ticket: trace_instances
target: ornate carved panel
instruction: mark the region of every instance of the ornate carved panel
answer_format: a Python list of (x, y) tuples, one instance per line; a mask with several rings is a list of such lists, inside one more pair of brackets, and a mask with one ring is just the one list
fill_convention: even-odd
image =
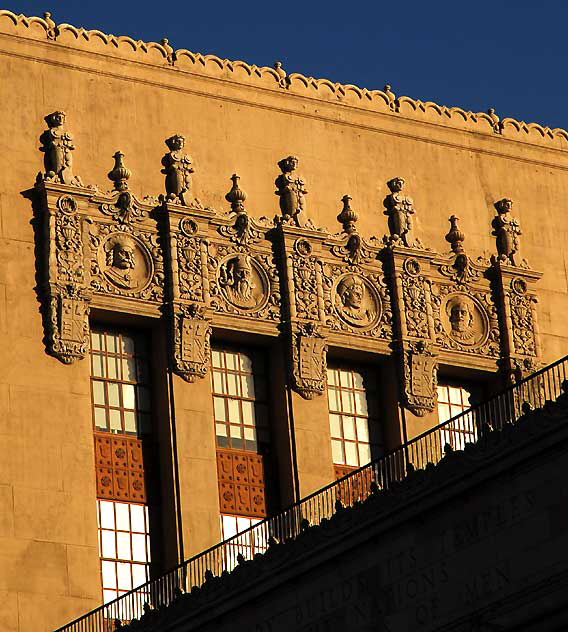
[(66, 364), (84, 357), (88, 347), (88, 319), (90, 306), (106, 307), (120, 305), (123, 311), (157, 314), (164, 300), (164, 259), (157, 221), (153, 216), (154, 199), (141, 203), (128, 190), (127, 182), (130, 172), (124, 167), (122, 153), (115, 154), (115, 168), (108, 174), (115, 183), (115, 190), (106, 195), (99, 194), (94, 187), (84, 188), (75, 176), (70, 175), (70, 151), (74, 147), (66, 147), (68, 157), (59, 164), (53, 157), (49, 160), (53, 163), (45, 176), (40, 176), (35, 186), (45, 213), (45, 226), (48, 238), (46, 246), (45, 287), (46, 336), (49, 351)]
[(38, 188), (45, 212), (45, 227), (48, 239), (45, 249), (45, 259), (43, 291), (45, 302), (45, 325), (48, 351), (63, 362), (67, 364), (84, 357), (88, 349), (89, 337), (89, 328), (88, 319), (91, 293), (87, 285), (87, 279), (84, 257), (84, 237), (85, 225), (79, 209), (78, 192), (89, 193), (84, 189), (79, 189), (54, 182), (48, 184), (39, 181)]
[(265, 481), (266, 456), (250, 452), (239, 452), (232, 450), (225, 450), (217, 449), (217, 463), (219, 487), (220, 508), (222, 513), (234, 514), (259, 517), (267, 516)]
[(273, 253), (273, 246), (269, 236), (272, 226), (268, 221), (260, 222), (249, 217), (244, 205), (247, 196), (238, 186), (239, 175), (234, 174), (232, 178), (233, 186), (225, 198), (231, 203), (231, 211), (225, 215), (214, 214), (210, 220), (209, 230), (207, 268), (207, 280), (210, 297), (210, 305), (212, 312), (224, 317), (227, 322), (243, 328), (245, 319), (255, 320), (256, 326), (273, 333), (280, 318), (280, 289), (279, 276)]
[(465, 237), (455, 216), (450, 217), (450, 229), (446, 236), (452, 252), (442, 256), (424, 247), (415, 233), (416, 206), (404, 191), (404, 178), (391, 178), (384, 203), (389, 235), (366, 242), (357, 231), (357, 215), (347, 194), (337, 218), (343, 230), (335, 235), (315, 226), (306, 215), (307, 187), (297, 172), (298, 159), (292, 155), (278, 162), (281, 172), (275, 183), (281, 214), (272, 221), (251, 219), (245, 207), (246, 195), (239, 187), (239, 176), (235, 173), (226, 199), (232, 208), (226, 215), (205, 207), (191, 195), (194, 162), (185, 151), (185, 138), (179, 133), (165, 140), (169, 150), (162, 160), (166, 194), (139, 200), (128, 189), (129, 172), (121, 152), (116, 152), (109, 176), (114, 189), (105, 195), (93, 187), (84, 187), (72, 170), (73, 141), (63, 112), (54, 112), (45, 118), (48, 128), (41, 137), (45, 168), (35, 184), (44, 213), (47, 240), (43, 292), (46, 336), (49, 351), (65, 363), (84, 357), (88, 344), (89, 307), (169, 318), (173, 368), (188, 382), (204, 376), (209, 364), (211, 327), (287, 336), (290, 383), (306, 399), (325, 391), (327, 346), (346, 347), (382, 354), (396, 353), (400, 370), (401, 400), (418, 415), (434, 408), (437, 363), (489, 370), (504, 366), (507, 375), (520, 375), (537, 367), (539, 352), (533, 284), (539, 277), (518, 254), (521, 229), (512, 214), (512, 201), (506, 198), (495, 203), (497, 214), (492, 224), (498, 254), (491, 261), (469, 258), (463, 247)]
[(324, 391), (326, 378), (326, 358), (327, 346), (325, 337), (321, 334), (318, 326), (311, 323), (301, 324), (292, 334), (292, 377), (295, 388), (306, 399), (311, 399)]
[(491, 270), (499, 309), (499, 316), (502, 340), (501, 359), (502, 367), (509, 381), (514, 381), (538, 370), (540, 353), (536, 307), (537, 299), (533, 286), (536, 281), (540, 278), (541, 274), (532, 270), (511, 265), (500, 260), (494, 260)]
[(411, 343), (404, 346), (400, 354), (401, 370), (404, 385), (403, 402), (408, 409), (419, 417), (435, 409), (436, 404), (437, 382), (437, 371), (438, 367), (437, 358), (430, 345), (426, 345), (422, 342)]
[(497, 359), (500, 353), (499, 336), (499, 329), (496, 309), (492, 299), (489, 287), (477, 290), (462, 285), (438, 283), (434, 285), (432, 295), (433, 316), (435, 327), (435, 343), (438, 348), (484, 357)]
[[(384, 276), (382, 265), (378, 257), (380, 245), (366, 243), (358, 233), (356, 225), (358, 215), (351, 207), (351, 198), (347, 195), (342, 198), (343, 208), (337, 218), (344, 230), (332, 239), (327, 239), (324, 245), (323, 284), (325, 311), (325, 321), (330, 330), (330, 338), (333, 339), (335, 333), (344, 332), (352, 336), (377, 339), (390, 342), (392, 338), (392, 312), (390, 298)], [(366, 343), (361, 341), (361, 347), (365, 349)], [(386, 351), (386, 344), (380, 350)]]
[(108, 295), (114, 295), (159, 303), (163, 302), (164, 280), (164, 268), (162, 251), (157, 232), (149, 230), (144, 230), (130, 224), (116, 225), (93, 221), (89, 228), (90, 263), (90, 286), (93, 292)]
[(168, 269), (169, 305), (173, 355), (172, 359), (175, 371), (186, 381), (191, 382), (206, 375), (210, 359), (210, 315), (207, 306), (209, 302), (209, 287), (207, 277), (208, 239), (208, 222), (212, 212), (195, 206), (190, 209), (169, 203), (163, 206), (166, 229), (166, 242), (170, 260)]
[(114, 436), (107, 433), (95, 433), (95, 458), (97, 482), (97, 497), (125, 501), (146, 502), (146, 492), (144, 476), (144, 466), (142, 450), (142, 441), (136, 437)]

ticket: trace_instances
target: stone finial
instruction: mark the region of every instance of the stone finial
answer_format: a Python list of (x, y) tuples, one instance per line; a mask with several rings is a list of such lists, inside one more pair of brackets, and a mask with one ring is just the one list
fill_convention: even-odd
[(392, 92), (391, 87), (391, 86), (392, 85), (386, 84), (383, 89), (384, 92), (388, 99), (389, 103), (389, 107), (394, 110), (396, 103), (396, 95)]
[(498, 214), (492, 221), (493, 232), (491, 233), (496, 237), (497, 257), (498, 261), (506, 262), (513, 265), (517, 265), (515, 258), (519, 247), (519, 237), (522, 233), (518, 222), (511, 214), (513, 203), (512, 199), (504, 198), (494, 204)]
[(456, 254), (460, 254), (464, 253), (463, 242), (465, 239), (465, 235), (459, 228), (457, 223), (460, 219), (453, 214), (449, 219), (451, 226), (449, 231), (445, 237), (446, 241), (450, 243), (452, 251)]
[(49, 12), (44, 12), (43, 17), (46, 23), (47, 27), (46, 35), (47, 33), (47, 38), (51, 40), (56, 40), (58, 32), (56, 24), (52, 18), (52, 14)]
[(40, 141), (42, 145), (41, 151), (44, 151), (44, 162), (45, 170), (44, 179), (47, 181), (57, 182), (69, 185), (81, 186), (81, 182), (79, 178), (73, 175), (72, 168), (72, 152), (75, 148), (71, 134), (65, 130), (66, 116), (64, 111), (55, 111), (43, 118), (47, 124), (48, 129), (44, 131), (40, 137)]
[(109, 179), (114, 183), (114, 190), (121, 192), (128, 190), (128, 182), (127, 182), (131, 175), (131, 171), (125, 167), (123, 160), (125, 155), (118, 150), (113, 156), (115, 163), (113, 169), (107, 174)]
[(491, 120), (494, 132), (497, 133), (501, 133), (501, 129), (502, 130), (499, 116), (496, 113), (494, 108), (489, 108), (487, 112)]
[(402, 193), (405, 182), (403, 178), (399, 177), (395, 177), (386, 183), (391, 193), (386, 196), (383, 203), (385, 208), (384, 214), (388, 216), (388, 226), (390, 234), (388, 241), (391, 243), (401, 242), (404, 246), (409, 247), (414, 245), (411, 239), (412, 221), (412, 216), (415, 212), (412, 199)]
[(244, 204), (247, 198), (246, 193), (239, 188), (238, 183), (241, 177), (234, 173), (231, 178), (233, 184), (231, 190), (225, 195), (225, 199), (231, 204), (231, 210), (235, 213), (239, 214), (246, 213), (246, 210)]
[(162, 173), (166, 175), (165, 181), (166, 195), (166, 199), (186, 206), (190, 205), (191, 175), (194, 171), (191, 157), (184, 152), (185, 141), (185, 137), (179, 134), (175, 134), (164, 141), (170, 151), (162, 157), (162, 163), (163, 167)]
[(356, 223), (358, 219), (358, 214), (351, 208), (350, 203), (352, 199), (349, 195), (344, 195), (342, 198), (343, 206), (342, 210), (336, 218), (343, 227), (343, 231), (348, 234), (351, 234), (357, 231), (356, 227)]
[(284, 220), (292, 223), (298, 226), (304, 226), (306, 222), (305, 218), (304, 197), (308, 192), (305, 186), (305, 181), (295, 172), (299, 161), (296, 156), (291, 155), (277, 162), (282, 172), (275, 180), (275, 184), (277, 189), (274, 193), (280, 197), (280, 207)]
[(166, 52), (166, 59), (170, 65), (174, 65), (176, 59), (175, 52), (169, 42), (168, 38), (162, 38), (161, 43), (164, 48)]
[(285, 70), (283, 69), (281, 61), (274, 61), (274, 68), (278, 76), (278, 80), (280, 87), (287, 89), (291, 82)]

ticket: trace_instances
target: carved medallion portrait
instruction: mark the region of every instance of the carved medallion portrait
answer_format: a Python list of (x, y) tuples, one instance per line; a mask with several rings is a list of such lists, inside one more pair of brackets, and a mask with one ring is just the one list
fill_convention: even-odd
[(467, 346), (478, 346), (482, 344), (486, 341), (488, 334), (488, 322), (486, 313), (477, 300), (470, 296), (459, 293), (447, 295), (441, 315), (444, 328), (448, 336), (460, 345)]
[(349, 325), (361, 329), (369, 329), (376, 325), (380, 318), (382, 311), (380, 299), (377, 293), (367, 280), (356, 274), (348, 273), (339, 278), (335, 287), (334, 296), (334, 306), (340, 318)]
[(225, 258), (219, 267), (218, 276), (218, 284), (225, 299), (239, 309), (252, 312), (257, 311), (266, 305), (268, 298), (268, 292), (269, 284), (267, 276), (255, 260), (249, 254), (239, 253)]
[(152, 279), (152, 266), (151, 259), (144, 245), (133, 236), (122, 233), (113, 233), (104, 241), (99, 252), (99, 265), (106, 279), (119, 289), (126, 291), (138, 291), (144, 289)]

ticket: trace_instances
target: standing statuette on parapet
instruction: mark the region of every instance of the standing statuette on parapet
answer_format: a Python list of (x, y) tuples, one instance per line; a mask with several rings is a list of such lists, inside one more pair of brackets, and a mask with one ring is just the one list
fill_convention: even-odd
[(405, 183), (404, 178), (396, 177), (386, 182), (391, 193), (386, 196), (383, 203), (386, 209), (384, 213), (388, 218), (388, 226), (390, 234), (388, 240), (390, 244), (395, 244), (401, 242), (403, 246), (412, 247), (414, 244), (411, 239), (412, 223), (412, 216), (415, 212), (412, 199), (401, 193)]
[(487, 112), (491, 120), (494, 132), (499, 134), (503, 131), (502, 130), (500, 119), (498, 115), (496, 113), (494, 108), (489, 108)]
[(275, 184), (277, 189), (274, 193), (280, 197), (280, 207), (284, 220), (292, 223), (298, 226), (305, 226), (306, 222), (304, 211), (304, 197), (308, 192), (305, 187), (305, 181), (295, 172), (299, 161), (297, 157), (291, 155), (279, 161), (278, 164), (282, 172), (275, 180)]
[(167, 61), (170, 65), (174, 65), (176, 59), (175, 52), (171, 45), (169, 44), (169, 40), (166, 38), (162, 38), (161, 43), (164, 48), (166, 52), (166, 57)]
[(392, 87), (388, 84), (384, 86), (383, 90), (389, 101), (389, 107), (393, 110), (395, 110), (396, 106), (396, 95), (392, 92), (391, 88)]
[(64, 111), (56, 111), (44, 117), (49, 129), (43, 132), (40, 137), (40, 141), (44, 146), (40, 149), (44, 152), (45, 180), (59, 182), (64, 184), (81, 186), (81, 180), (72, 174), (72, 152), (75, 148), (72, 137), (64, 128), (66, 117)]
[(46, 35), (47, 33), (47, 38), (51, 40), (55, 40), (57, 36), (57, 28), (56, 24), (52, 18), (52, 14), (49, 12), (44, 12), (43, 17), (46, 23), (47, 28)]
[(274, 64), (274, 68), (278, 76), (278, 80), (280, 87), (287, 89), (291, 82), (285, 70), (284, 70), (280, 61), (276, 61)]
[(181, 135), (176, 134), (165, 140), (165, 143), (170, 150), (162, 159), (162, 164), (164, 168), (161, 172), (166, 175), (165, 184), (167, 196), (167, 200), (176, 202), (186, 206), (190, 205), (191, 174), (194, 173), (191, 157), (183, 152), (185, 144), (185, 137)]
[(494, 205), (498, 215), (494, 217), (492, 224), (493, 230), (492, 234), (496, 237), (497, 255), (498, 261), (507, 262), (513, 265), (518, 265), (515, 259), (519, 246), (519, 237), (522, 233), (518, 222), (511, 214), (512, 207), (513, 203), (511, 199), (504, 198), (496, 202)]

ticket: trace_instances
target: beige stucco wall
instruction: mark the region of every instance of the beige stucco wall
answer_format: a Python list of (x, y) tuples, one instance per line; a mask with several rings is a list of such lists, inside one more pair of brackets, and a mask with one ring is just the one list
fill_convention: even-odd
[[(272, 216), (279, 211), (274, 189), (278, 160), (292, 152), (300, 157), (300, 171), (308, 185), (307, 216), (336, 233), (341, 196), (350, 193), (362, 236), (382, 236), (387, 230), (381, 202), (387, 192), (385, 182), (396, 175), (404, 177), (417, 209), (417, 233), (426, 245), (445, 252), (449, 214), (459, 215), (471, 257), (495, 252), (490, 223), (494, 215), (493, 202), (506, 195), (515, 201), (514, 212), (522, 226), (521, 254), (544, 276), (539, 282), (539, 319), (544, 363), (568, 353), (565, 315), (568, 311), (568, 274), (566, 202), (568, 198), (568, 143), (561, 133), (506, 124), (502, 135), (494, 133), (487, 119), (403, 103), (398, 114), (382, 98), (294, 77), (288, 90), (279, 86), (272, 71), (231, 65), (180, 53), (176, 67), (169, 66), (159, 46), (145, 52), (123, 40), (115, 44), (63, 28), (57, 42), (48, 41), (42, 22), (27, 24), (0, 13), (0, 79), (3, 113), (0, 135), (0, 593), (0, 629), (8, 631), (49, 630), (97, 605), (100, 593), (96, 535), (95, 494), (88, 366), (86, 360), (67, 367), (45, 353), (37, 285), (33, 209), (27, 194), (43, 167), (38, 138), (45, 128), (43, 116), (59, 108), (67, 112), (67, 126), (75, 139), (74, 170), (85, 182), (110, 190), (106, 175), (113, 165), (112, 155), (120, 148), (131, 171), (130, 188), (138, 197), (164, 192), (160, 161), (166, 149), (163, 140), (174, 133), (184, 134), (195, 164), (194, 193), (204, 204), (223, 211), (231, 173), (237, 172), (248, 195), (247, 207), (253, 216)], [(208, 380), (189, 385), (176, 378), (173, 389), (179, 445), (181, 505), (186, 553), (195, 552), (217, 540), (217, 502), (215, 481), (204, 477), (215, 473), (212, 427), (207, 425), (209, 412)], [(306, 402), (294, 394), (290, 403), (294, 413), (300, 493), (305, 494), (331, 480), (326, 397)]]

